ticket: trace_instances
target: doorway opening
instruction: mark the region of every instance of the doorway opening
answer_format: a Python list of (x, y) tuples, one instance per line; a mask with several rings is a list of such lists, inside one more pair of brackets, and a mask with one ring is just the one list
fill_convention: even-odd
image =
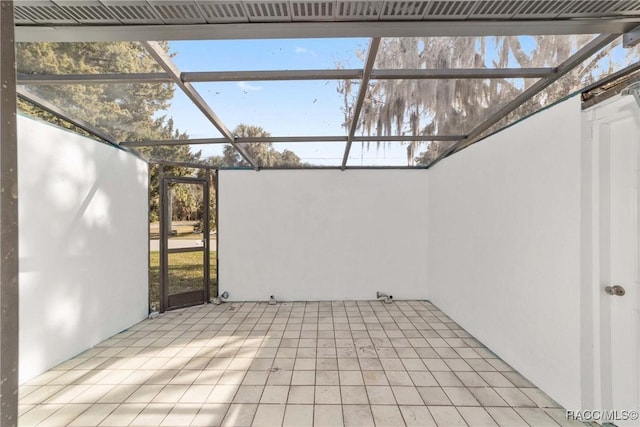
[(150, 286), (150, 312), (160, 312), (195, 305), (209, 303), (218, 294), (217, 277), (217, 209), (216, 172), (208, 169), (200, 169), (191, 176), (175, 176), (164, 172), (162, 166), (159, 166), (157, 205), (157, 221), (150, 220)]

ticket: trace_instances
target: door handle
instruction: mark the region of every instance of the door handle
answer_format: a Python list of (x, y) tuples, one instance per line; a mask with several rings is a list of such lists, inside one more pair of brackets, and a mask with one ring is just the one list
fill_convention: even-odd
[(621, 296), (625, 295), (626, 291), (623, 287), (618, 285), (613, 285), (615, 286), (609, 286), (605, 287), (605, 292), (610, 295), (615, 296)]

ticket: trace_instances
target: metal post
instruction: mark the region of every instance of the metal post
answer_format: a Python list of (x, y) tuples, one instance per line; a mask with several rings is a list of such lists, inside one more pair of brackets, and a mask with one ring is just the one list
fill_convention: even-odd
[(0, 5), (0, 427), (17, 426), (18, 388), (19, 310), (18, 226), (17, 124), (16, 113), (16, 70), (15, 57), (13, 1), (1, 0)]
[[(148, 313), (151, 314), (153, 310), (152, 311), (151, 291), (151, 287), (156, 285), (151, 282), (151, 229), (152, 193), (151, 195), (152, 187), (152, 171), (153, 165), (147, 162), (147, 244), (147, 270), (148, 278), (147, 282), (148, 304)], [(156, 310), (160, 310), (158, 306)]]
[(216, 297), (220, 295), (219, 271), (220, 267), (218, 246), (219, 234), (219, 224), (218, 220), (219, 208), (219, 170), (215, 169), (211, 171), (212, 175), (213, 185), (213, 189), (215, 192), (215, 208), (213, 213), (214, 217), (214, 224), (216, 235), (216, 243), (215, 247), (216, 257), (216, 268), (215, 272), (216, 288)]
[(167, 192), (166, 183), (164, 177), (164, 168), (160, 164), (159, 169), (159, 221), (160, 225), (159, 229), (160, 233), (159, 247), (160, 251), (159, 256), (160, 278), (160, 313), (165, 312), (168, 306), (168, 276), (167, 272), (168, 256), (168, 242), (169, 234), (167, 233), (168, 223), (170, 224), (170, 219), (168, 219), (167, 206)]
[(209, 304), (211, 299), (210, 292), (210, 229), (209, 225), (210, 215), (209, 209), (210, 205), (210, 189), (211, 183), (209, 170), (205, 170), (206, 181), (203, 185), (203, 206), (202, 219), (203, 225), (202, 229), (203, 237), (203, 259), (204, 263), (203, 268), (205, 286), (204, 289), (204, 302)]
[(361, 110), (365, 100), (365, 97), (368, 91), (368, 87), (381, 39), (378, 37), (371, 39), (369, 46), (368, 53), (361, 81), (358, 95), (354, 109), (349, 131), (341, 168), (344, 171), (346, 167), (354, 136), (357, 129)]

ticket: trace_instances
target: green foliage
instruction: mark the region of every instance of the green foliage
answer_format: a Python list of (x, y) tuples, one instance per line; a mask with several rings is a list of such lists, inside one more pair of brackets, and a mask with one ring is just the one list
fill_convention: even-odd
[[(29, 92), (46, 100), (62, 109), (70, 117), (81, 119), (119, 141), (134, 141), (176, 139), (188, 139), (188, 135), (175, 128), (173, 120), (162, 114), (169, 106), (174, 94), (174, 85), (167, 83), (124, 83), (116, 84), (32, 85), (28, 87)], [(77, 43), (17, 43), (17, 67), (20, 74), (81, 74), (146, 73), (163, 71), (142, 46), (133, 42), (104, 43), (81, 42)], [(280, 152), (274, 149), (271, 143), (244, 143), (244, 148), (262, 167), (285, 166), (302, 166), (301, 160), (292, 151), (286, 150)], [(202, 195), (189, 186), (183, 186), (173, 194), (175, 220), (202, 219), (201, 204)], [(175, 146), (136, 147), (135, 151), (149, 159), (162, 159), (180, 162), (193, 162), (200, 159), (201, 152), (192, 153), (189, 146)], [(160, 167), (151, 164), (149, 177), (150, 201), (150, 221), (155, 222), (159, 220), (159, 193)], [(222, 167), (245, 167), (249, 166), (232, 147), (227, 146), (223, 156), (210, 158), (211, 165)], [(25, 102), (20, 102), (20, 107), (23, 112), (78, 132), (85, 133), (70, 124)], [(240, 124), (234, 131), (236, 135), (243, 137), (268, 137), (269, 133), (259, 127)], [(196, 169), (165, 166), (161, 169), (165, 176), (196, 176), (205, 173)], [(210, 212), (215, 212), (215, 194), (211, 194)], [(211, 230), (215, 230), (215, 221), (210, 219)], [(168, 42), (162, 45), (168, 51)]]
[[(174, 93), (173, 85), (168, 83), (139, 84), (125, 83), (123, 84), (111, 84), (30, 86), (29, 91), (61, 108), (70, 116), (82, 119), (120, 141), (155, 139), (166, 135), (166, 119), (155, 115), (167, 108)], [(17, 68), (19, 73), (30, 74), (64, 74), (141, 73), (159, 71), (157, 64), (139, 44), (131, 42), (109, 43), (81, 43), (17, 43)], [(163, 46), (168, 50), (168, 43)]]
[(203, 194), (200, 185), (183, 184), (173, 185), (171, 194), (173, 199), (173, 219), (182, 221), (185, 220), (190, 221), (197, 220), (201, 220), (202, 212)]
[[(175, 129), (173, 120), (161, 114), (169, 106), (174, 94), (174, 85), (167, 83), (124, 83), (112, 84), (29, 86), (28, 91), (61, 108), (70, 117), (81, 119), (119, 141), (132, 141), (174, 139), (188, 139), (188, 134)], [(22, 43), (17, 43), (17, 70), (23, 74), (93, 74), (158, 72), (162, 70), (142, 46), (134, 42), (102, 43), (85, 42), (71, 43)], [(138, 147), (134, 150), (147, 158), (189, 162), (199, 159), (200, 153), (191, 153), (189, 146), (165, 146), (161, 147)], [(150, 168), (150, 221), (157, 221), (159, 197), (159, 168), (153, 164)], [(75, 127), (25, 102), (20, 102), (19, 107), (23, 112), (76, 131)], [(165, 175), (184, 176), (193, 173), (189, 169), (174, 167), (165, 167)], [(168, 43), (163, 43), (164, 49), (168, 51)]]
[[(466, 135), (534, 83), (535, 79), (494, 78), (481, 80), (447, 79), (415, 79), (403, 80), (383, 79), (370, 82), (357, 125), (363, 135)], [(591, 40), (592, 35), (556, 36), (535, 36), (535, 46), (522, 46), (521, 37), (513, 36), (481, 37), (451, 37), (383, 38), (376, 60), (376, 68), (423, 69), (508, 68), (554, 67)], [(613, 71), (617, 62), (632, 64), (638, 57), (638, 50), (629, 50), (623, 60), (613, 54), (614, 44), (603, 49), (581, 64), (573, 71), (531, 99), (507, 117), (480, 135), (485, 136), (554, 102), (605, 76)], [(428, 165), (451, 146), (450, 142), (431, 142), (425, 146), (415, 140), (407, 145), (408, 164)], [(339, 83), (337, 90), (343, 95), (345, 122), (347, 129), (351, 124), (355, 99), (352, 82), (348, 80)], [(419, 155), (417, 150), (427, 148)], [(362, 57), (365, 52), (357, 52)]]
[[(178, 293), (201, 288), (203, 284), (203, 257), (202, 252), (185, 252), (181, 253), (171, 254), (169, 272), (170, 293)], [(150, 269), (149, 282), (150, 306), (155, 309), (159, 309), (160, 293), (160, 257), (158, 251), (152, 251), (150, 254)], [(211, 298), (217, 296), (217, 254), (213, 249), (210, 253), (209, 263), (210, 267), (210, 281), (209, 286)]]
[[(285, 149), (281, 153), (274, 148), (272, 143), (266, 142), (257, 142), (253, 143), (243, 143), (242, 147), (257, 163), (261, 167), (297, 167), (304, 166), (299, 157), (294, 152)], [(211, 165), (218, 167), (249, 167), (249, 165), (232, 146), (228, 145), (223, 149), (223, 156), (215, 156), (208, 158)], [(259, 126), (240, 124), (233, 131), (234, 135), (241, 137), (264, 138), (270, 137), (269, 133)]]

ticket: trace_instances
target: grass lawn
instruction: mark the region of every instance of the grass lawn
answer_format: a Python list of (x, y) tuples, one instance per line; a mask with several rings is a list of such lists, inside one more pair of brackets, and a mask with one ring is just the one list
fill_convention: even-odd
[[(201, 289), (202, 285), (203, 271), (202, 252), (187, 252), (179, 253), (169, 254), (169, 288), (170, 294), (192, 290)], [(149, 286), (151, 307), (154, 309), (159, 309), (160, 291), (160, 269), (159, 262), (160, 254), (157, 250), (150, 252), (150, 282)], [(217, 276), (216, 251), (210, 251), (210, 294), (213, 299), (217, 294)]]

